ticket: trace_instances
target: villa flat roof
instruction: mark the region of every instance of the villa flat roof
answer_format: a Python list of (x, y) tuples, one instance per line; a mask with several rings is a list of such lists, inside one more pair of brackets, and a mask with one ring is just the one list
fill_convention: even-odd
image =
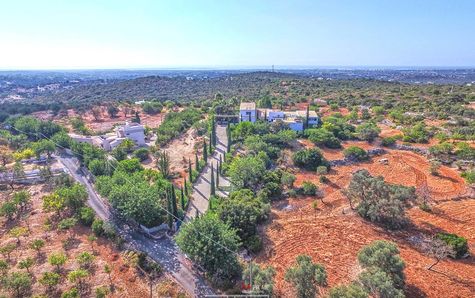
[(240, 110), (254, 110), (256, 109), (256, 105), (255, 102), (241, 102), (240, 106)]

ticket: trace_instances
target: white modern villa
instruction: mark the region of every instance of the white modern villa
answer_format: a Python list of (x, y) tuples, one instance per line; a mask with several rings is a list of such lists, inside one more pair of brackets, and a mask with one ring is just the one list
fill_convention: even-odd
[(145, 138), (145, 130), (144, 126), (138, 123), (130, 123), (126, 122), (125, 125), (120, 126), (116, 128), (114, 133), (98, 136), (84, 136), (73, 134), (69, 134), (72, 139), (79, 142), (86, 142), (97, 146), (102, 148), (107, 151), (111, 151), (122, 143), (125, 139), (129, 139), (133, 141), (137, 146), (142, 146), (146, 145)]
[[(265, 120), (269, 122), (281, 121), (287, 124), (289, 128), (295, 131), (300, 132), (304, 131), (304, 123), (306, 118), (307, 112), (306, 110), (288, 111), (284, 111), (273, 109), (257, 109), (255, 102), (241, 102), (240, 107), (239, 121), (249, 121), (253, 123), (259, 119)], [(314, 111), (309, 111), (309, 115), (308, 120), (309, 126), (313, 126), (318, 124), (319, 119), (317, 113)]]

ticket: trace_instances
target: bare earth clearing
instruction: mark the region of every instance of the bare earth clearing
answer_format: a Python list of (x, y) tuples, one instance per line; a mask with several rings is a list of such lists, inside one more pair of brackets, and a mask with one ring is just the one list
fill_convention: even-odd
[[(115, 290), (107, 297), (134, 297), (141, 298), (149, 295), (149, 285), (146, 278), (138, 274), (136, 270), (125, 263), (120, 251), (115, 248), (110, 241), (101, 237), (92, 246), (87, 237), (92, 233), (91, 229), (78, 224), (71, 233), (54, 230), (48, 230), (45, 226), (46, 219), (52, 214), (43, 212), (41, 198), (46, 192), (41, 184), (25, 188), (32, 194), (31, 207), (24, 213), (28, 214), (27, 220), (30, 230), (28, 236), (22, 237), (19, 245), (11, 255), (9, 264), (10, 272), (23, 270), (17, 267), (19, 261), (28, 257), (35, 259), (36, 263), (30, 270), (33, 276), (33, 285), (31, 289), (31, 294), (45, 294), (45, 287), (40, 284), (38, 280), (43, 272), (54, 271), (54, 267), (48, 263), (47, 258), (50, 253), (63, 251), (69, 258), (62, 270), (62, 279), (57, 289), (51, 297), (59, 297), (61, 292), (69, 289), (73, 286), (66, 278), (67, 273), (80, 267), (75, 259), (77, 255), (86, 251), (95, 254), (95, 260), (91, 276), (86, 279), (87, 289), (86, 297), (94, 297), (95, 288), (102, 286), (109, 286), (109, 276), (103, 269), (105, 264), (109, 264), (112, 269), (111, 277)], [(163, 275), (156, 283), (154, 287), (154, 297), (185, 297), (179, 286)], [(2, 217), (0, 232), (0, 246), (10, 243), (16, 243), (15, 239), (7, 233), (14, 225), (26, 227), (26, 222), (22, 220), (16, 220), (7, 224)], [(40, 256), (33, 250), (29, 248), (29, 243), (35, 239), (42, 239), (46, 242)], [(62, 244), (71, 234), (74, 238), (72, 244), (65, 250)], [(0, 202), (4, 202), (10, 192), (0, 192)], [(9, 293), (0, 288), (0, 295)]]
[[(433, 260), (421, 253), (418, 241), (423, 233), (433, 233), (443, 231), (455, 233), (468, 239), (470, 248), (475, 246), (475, 200), (454, 200), (458, 196), (467, 194), (467, 187), (456, 171), (445, 166), (441, 167), (439, 176), (430, 175), (428, 159), (411, 152), (387, 149), (388, 153), (358, 165), (335, 167), (327, 176), (331, 183), (323, 184), (319, 182), (319, 176), (313, 172), (298, 170), (296, 183), (297, 187), (304, 181), (311, 181), (318, 185), (324, 194), (323, 203), (319, 201), (318, 210), (314, 211), (311, 204), (316, 198), (295, 198), (273, 203), (270, 223), (260, 229), (264, 239), (264, 249), (257, 258), (258, 262), (274, 266), (277, 272), (276, 283), (278, 294), (284, 297), (293, 297), (292, 286), (284, 281), (285, 270), (294, 263), (297, 254), (307, 254), (326, 267), (328, 274), (328, 286), (322, 291), (326, 292), (329, 288), (341, 283), (347, 283), (355, 279), (360, 270), (357, 261), (357, 253), (364, 246), (377, 239), (386, 239), (396, 242), (406, 263), (407, 291), (410, 297), (469, 297), (475, 295), (475, 260), (472, 256), (464, 260), (450, 260), (441, 262), (431, 271), (426, 269)], [(349, 183), (353, 171), (366, 168), (372, 175), (382, 175), (386, 181), (407, 186), (427, 186), (435, 205), (432, 213), (425, 212), (414, 206), (408, 213), (413, 225), (407, 230), (396, 232), (390, 232), (363, 219), (352, 211), (347, 200), (342, 191)], [(327, 159), (337, 159), (342, 158), (341, 150), (323, 149), (324, 154)], [(368, 149), (375, 146), (361, 142), (345, 142), (343, 146), (356, 145)], [(390, 164), (384, 165), (377, 161), (381, 158), (387, 158)], [(313, 145), (302, 140), (302, 145), (308, 147)]]
[[(126, 121), (131, 121), (136, 115), (132, 113), (128, 113), (126, 118), (120, 107), (116, 117), (111, 118), (107, 112), (107, 108), (100, 106), (100, 114), (97, 120), (96, 119), (91, 111), (83, 112), (79, 112), (69, 109), (65, 115), (62, 114), (55, 116), (50, 112), (36, 112), (31, 114), (38, 119), (54, 121), (71, 129), (70, 119), (77, 117), (81, 117), (84, 121), (87, 127), (95, 132), (103, 132), (110, 131), (115, 126), (123, 124)], [(141, 107), (136, 106), (132, 109), (139, 111), (139, 116), (142, 124), (151, 128), (157, 128), (165, 118), (166, 112), (159, 113), (154, 115), (148, 115), (141, 110)]]

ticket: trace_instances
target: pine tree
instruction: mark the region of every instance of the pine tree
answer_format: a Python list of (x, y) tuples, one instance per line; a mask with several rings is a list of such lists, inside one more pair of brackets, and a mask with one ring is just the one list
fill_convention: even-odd
[[(193, 176), (191, 163), (191, 159), (189, 159), (188, 166), (189, 176), (189, 180), (191, 184), (193, 181), (192, 175)], [(184, 181), (185, 185), (186, 183), (186, 178)]]
[[(185, 197), (183, 188), (181, 188), (181, 206), (182, 210), (185, 210)], [(185, 186), (186, 188), (186, 185)]]
[(203, 158), (205, 162), (206, 164), (207, 162), (208, 156), (207, 152), (208, 154), (207, 149), (207, 145), (206, 140), (203, 140)]
[(199, 165), (199, 160), (198, 155), (199, 154), (195, 153), (195, 169), (198, 173), (200, 172)]
[(214, 170), (214, 166), (212, 162), (211, 164), (211, 169), (210, 186), (210, 192), (211, 196), (214, 196), (216, 192), (215, 189), (215, 183)]

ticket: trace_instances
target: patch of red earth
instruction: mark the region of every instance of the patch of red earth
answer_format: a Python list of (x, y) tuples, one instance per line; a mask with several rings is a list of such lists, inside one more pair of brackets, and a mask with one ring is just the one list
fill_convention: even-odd
[(403, 133), (399, 130), (383, 124), (378, 124), (378, 126), (381, 130), (381, 132), (379, 136), (382, 138), (391, 137), (399, 135), (403, 135)]
[[(42, 196), (50, 192), (42, 185), (34, 185), (30, 187), (20, 187), (32, 193), (31, 206), (24, 214), (27, 221), (23, 220), (6, 223), (4, 218), (0, 218), (0, 246), (12, 242), (17, 242), (9, 236), (8, 231), (15, 225), (25, 227), (29, 226), (30, 231), (26, 237), (21, 237), (21, 241), (11, 255), (9, 263), (11, 272), (21, 270), (17, 268), (18, 261), (28, 257), (34, 258), (35, 262), (30, 271), (34, 277), (31, 289), (32, 294), (45, 294), (45, 287), (40, 284), (38, 280), (43, 272), (54, 271), (54, 267), (47, 262), (47, 256), (54, 252), (63, 252), (67, 255), (68, 259), (62, 270), (62, 275), (66, 276), (68, 272), (79, 268), (76, 258), (79, 254), (86, 251), (94, 254), (95, 258), (94, 265), (90, 275), (85, 282), (91, 290), (90, 294), (93, 295), (95, 287), (110, 285), (108, 274), (104, 272), (104, 265), (108, 264), (112, 270), (111, 276), (114, 290), (108, 297), (124, 297), (141, 298), (149, 295), (149, 287), (147, 279), (139, 274), (135, 269), (127, 265), (121, 255), (121, 251), (114, 246), (111, 241), (100, 237), (92, 246), (87, 237), (92, 233), (91, 229), (78, 224), (69, 232), (62, 232), (46, 229), (45, 222), (53, 213), (45, 213), (42, 209)], [(157, 290), (162, 289), (163, 297), (184, 297), (177, 294), (183, 291), (179, 286), (171, 282), (164, 274), (156, 284)], [(34, 250), (29, 248), (29, 243), (34, 239), (41, 239), (45, 240), (45, 245), (40, 258)], [(58, 286), (58, 293), (53, 293), (53, 297), (59, 297), (61, 292), (74, 286), (64, 278)], [(9, 192), (0, 192), (0, 203), (4, 202), (12, 194)], [(74, 239), (71, 246), (65, 250), (64, 243), (70, 236)], [(0, 287), (0, 296), (6, 293)], [(169, 285), (163, 290), (163, 284)], [(163, 291), (168, 289), (170, 294)], [(18, 186), (16, 191), (21, 190)]]
[(337, 112), (345, 116), (351, 113), (350, 112), (348, 109), (349, 108), (341, 107), (336, 111), (333, 110), (329, 107), (321, 107), (319, 111), (320, 114), (324, 117), (329, 116), (332, 114)]
[(388, 182), (411, 186), (415, 186), (426, 181), (429, 186), (429, 191), (435, 199), (459, 195), (465, 186), (452, 169), (444, 167), (442, 177), (435, 177), (429, 173), (427, 160), (413, 153), (404, 151), (391, 151), (383, 156), (388, 159), (390, 164), (384, 165), (374, 160), (354, 166), (335, 167), (327, 176), (331, 183), (324, 184), (318, 183), (318, 175), (312, 172), (302, 171), (297, 174), (296, 186), (305, 181), (311, 181), (319, 185), (324, 193), (323, 204), (320, 200), (316, 212), (311, 205), (315, 198), (291, 199), (273, 204), (270, 224), (260, 229), (264, 239), (264, 249), (257, 259), (261, 263), (274, 266), (277, 272), (276, 287), (278, 294), (284, 297), (291, 297), (295, 295), (290, 284), (284, 281), (285, 270), (293, 264), (297, 255), (308, 254), (315, 261), (323, 264), (327, 269), (329, 286), (323, 289), (322, 294), (327, 293), (329, 288), (342, 283), (347, 283), (355, 279), (360, 269), (357, 263), (357, 253), (364, 246), (377, 239), (386, 239), (396, 242), (406, 263), (407, 286), (406, 290), (408, 297), (468, 297), (474, 295), (473, 278), (475, 272), (474, 259), (443, 261), (435, 267), (438, 272), (425, 269), (434, 261), (420, 252), (419, 246), (411, 240), (423, 233), (435, 233), (438, 229), (465, 236), (472, 246), (475, 235), (475, 203), (471, 201), (447, 201), (436, 206), (434, 214), (426, 213), (415, 207), (409, 211), (409, 217), (415, 224), (415, 229), (401, 232), (389, 232), (364, 220), (352, 212), (342, 190), (347, 187), (353, 171), (363, 168), (367, 169), (373, 175), (383, 175)]

